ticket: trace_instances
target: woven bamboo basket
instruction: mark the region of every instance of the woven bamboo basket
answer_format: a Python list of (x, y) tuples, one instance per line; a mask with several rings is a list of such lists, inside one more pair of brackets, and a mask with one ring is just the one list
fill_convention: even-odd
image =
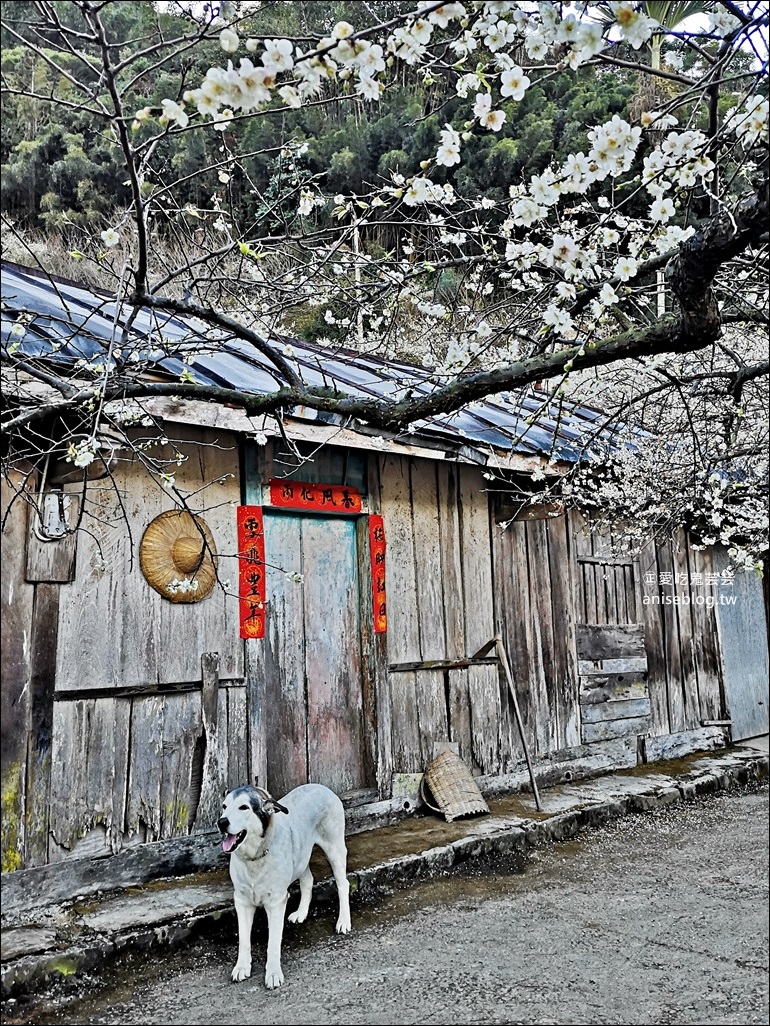
[[(435, 757), (426, 768), (420, 787), (420, 791), (423, 802), (431, 809), (444, 815), (448, 823), (460, 817), (486, 813), (490, 811), (468, 767), (459, 757), (449, 750), (444, 750)], [(437, 804), (432, 804), (427, 797), (428, 790)]]

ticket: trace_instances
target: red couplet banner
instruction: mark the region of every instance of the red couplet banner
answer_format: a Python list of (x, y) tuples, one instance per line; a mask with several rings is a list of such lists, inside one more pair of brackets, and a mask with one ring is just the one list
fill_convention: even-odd
[(266, 598), (265, 575), (265, 548), (262, 506), (240, 506), (237, 510), (237, 522), (239, 570), (240, 626), (240, 637), (245, 639), (265, 637), (265, 602)]
[(374, 629), (376, 633), (384, 633), (387, 629), (386, 565), (386, 543), (383, 520), (382, 516), (371, 514), (369, 518), (369, 534), (373, 599), (373, 611)]
[(319, 484), (289, 480), (272, 479), (269, 484), (271, 504), (276, 507), (294, 509), (321, 511), (325, 513), (335, 513), (350, 514), (361, 513), (362, 508), (361, 496), (357, 489), (348, 486)]

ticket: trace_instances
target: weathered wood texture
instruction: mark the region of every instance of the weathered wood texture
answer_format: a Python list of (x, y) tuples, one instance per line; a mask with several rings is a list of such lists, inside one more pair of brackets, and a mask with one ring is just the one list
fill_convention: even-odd
[[(156, 515), (173, 507), (172, 497), (136, 462), (118, 465), (114, 477), (119, 493), (101, 482), (89, 487), (85, 505), (89, 531), (79, 536), (75, 580), (62, 588), (56, 673), (57, 691), (159, 682), (168, 683), (200, 680), (200, 655), (206, 651), (219, 651), (222, 677), (243, 677), (242, 645), (239, 638), (238, 608), (234, 585), (237, 576), (235, 508), (240, 498), (237, 446), (234, 438), (203, 431), (202, 445), (193, 442), (194, 433), (174, 438), (185, 459), (176, 470), (176, 488), (186, 497), (191, 509), (202, 514), (216, 541), (220, 580), (232, 582), (229, 591), (217, 585), (206, 598), (196, 604), (169, 603), (149, 586), (139, 568), (138, 551), (143, 532)], [(155, 449), (159, 458), (172, 456), (170, 446)]]
[(246, 707), (244, 682), (218, 680), (215, 657), (210, 653), (204, 662), (202, 688), (177, 694), (91, 699), (66, 698), (53, 704), (50, 816), (47, 857), (49, 861), (112, 853), (133, 845), (212, 828), (223, 789), (247, 780)]
[[(578, 655), (581, 660), (601, 660), (590, 665), (608, 670), (624, 668), (623, 658), (634, 658), (640, 652), (626, 653), (619, 660), (612, 650), (612, 637), (620, 644), (623, 631), (630, 637), (641, 626), (650, 703), (648, 732), (657, 736), (697, 729), (704, 720), (721, 719), (725, 714), (713, 584), (708, 581), (713, 569), (711, 552), (696, 551), (685, 531), (679, 530), (671, 537), (648, 541), (635, 561), (615, 554), (606, 527), (592, 529), (590, 524), (572, 513), (574, 524), (582, 523), (576, 541), (579, 588), (577, 607), (586, 627), (578, 627)], [(605, 625), (616, 624), (615, 634)]]
[[(541, 758), (554, 751), (569, 748), (579, 743), (578, 689), (575, 644), (575, 599), (574, 559), (575, 531), (565, 516), (545, 520), (512, 522), (504, 530), (496, 526), (493, 532), (496, 614), (510, 663), (528, 746), (533, 758)], [(509, 740), (507, 769), (523, 758), (523, 751), (512, 717), (507, 727)]]
[[(724, 665), (729, 717), (732, 721), (732, 736), (734, 740), (760, 735), (768, 732), (768, 635), (762, 583), (758, 575), (752, 572), (736, 573), (733, 585), (722, 584), (718, 590), (720, 600), (716, 606)], [(728, 552), (717, 551), (714, 566), (716, 573), (724, 570), (731, 564)]]
[(398, 456), (386, 456), (380, 462), (380, 507), (386, 526), (388, 553), (387, 573), (389, 606), (388, 663), (416, 665), (414, 670), (400, 669), (389, 674), (389, 694), (392, 718), (392, 772), (419, 773), (431, 759), (435, 742), (456, 741), (461, 757), (479, 771), (492, 772), (501, 769), (504, 753), (508, 754), (507, 699), (503, 710), (498, 666), (422, 668), (421, 664), (437, 661), (451, 662), (466, 659), (494, 636), (488, 501), (478, 469)]
[(2, 643), (0, 650), (1, 691), (0, 697), (0, 776), (2, 787), (2, 815), (0, 819), (0, 852), (3, 872), (19, 870), (24, 863), (24, 833), (26, 794), (26, 772), (31, 665), (30, 630), (33, 615), (34, 587), (25, 580), (25, 553), (28, 507), (25, 501), (13, 499), (24, 481), (20, 473), (12, 472), (9, 479), (2, 478), (1, 513), (5, 525), (0, 550), (2, 561), (1, 603), (2, 609)]

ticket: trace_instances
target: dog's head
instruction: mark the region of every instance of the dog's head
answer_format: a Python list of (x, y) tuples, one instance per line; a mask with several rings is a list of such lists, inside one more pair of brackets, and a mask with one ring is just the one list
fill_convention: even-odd
[(225, 793), (221, 815), (217, 822), (218, 828), (223, 835), (222, 851), (232, 854), (250, 835), (255, 842), (262, 837), (268, 829), (272, 815), (276, 812), (288, 813), (288, 809), (271, 797), (267, 791), (261, 788), (245, 785)]

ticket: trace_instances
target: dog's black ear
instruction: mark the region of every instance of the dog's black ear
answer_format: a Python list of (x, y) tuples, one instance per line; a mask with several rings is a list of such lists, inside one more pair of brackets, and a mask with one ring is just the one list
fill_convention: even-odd
[(271, 798), (265, 803), (264, 807), (271, 811), (278, 811), (284, 813), (288, 815), (290, 811), (276, 800)]

